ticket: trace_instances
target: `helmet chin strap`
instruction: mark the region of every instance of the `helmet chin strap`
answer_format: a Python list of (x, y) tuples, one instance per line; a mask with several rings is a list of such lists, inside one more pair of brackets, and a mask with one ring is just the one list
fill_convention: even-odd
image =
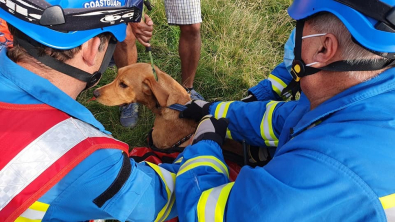
[(395, 65), (395, 60), (383, 59), (374, 61), (372, 60), (343, 60), (334, 62), (324, 67), (318, 68), (311, 67), (305, 64), (301, 57), (303, 31), (305, 20), (298, 20), (296, 27), (295, 40), (295, 44), (294, 53), (295, 57), (292, 64), (291, 74), (293, 78), (291, 82), (282, 92), (282, 96), (291, 93), (292, 99), (296, 99), (295, 98), (296, 93), (301, 91), (299, 82), (301, 78), (310, 75), (317, 73), (323, 70), (327, 71), (338, 72), (361, 71), (373, 71), (380, 70), (386, 67)]
[(40, 56), (38, 50), (33, 45), (32, 41), (30, 41), (29, 37), (24, 37), (28, 39), (16, 38), (17, 41), (28, 53), (30, 55), (42, 63), (49, 67), (74, 78), (87, 83), (84, 90), (88, 89), (95, 85), (101, 78), (102, 74), (106, 70), (108, 66), (115, 49), (116, 43), (117, 41), (113, 38), (110, 39), (106, 52), (99, 70), (92, 74), (62, 62), (48, 55), (44, 55)]
[(295, 36), (295, 42), (294, 53), (295, 57), (293, 61), (291, 70), (291, 74), (293, 78), (296, 82), (299, 82), (301, 77), (314, 74), (322, 70), (313, 67), (307, 66), (306, 65), (302, 59), (301, 56), (302, 42), (303, 32), (305, 21), (303, 20), (298, 20), (297, 22)]

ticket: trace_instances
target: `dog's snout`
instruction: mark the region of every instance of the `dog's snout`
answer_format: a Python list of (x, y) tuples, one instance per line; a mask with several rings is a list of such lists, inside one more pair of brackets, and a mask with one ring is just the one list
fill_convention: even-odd
[(93, 97), (97, 97), (96, 98), (100, 96), (100, 92), (98, 90), (94, 90), (93, 95), (95, 96)]

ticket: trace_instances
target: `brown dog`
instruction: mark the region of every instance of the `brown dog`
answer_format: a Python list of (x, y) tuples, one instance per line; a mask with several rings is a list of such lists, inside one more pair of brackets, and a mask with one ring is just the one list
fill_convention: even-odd
[[(94, 95), (99, 103), (109, 106), (114, 106), (136, 102), (145, 105), (155, 114), (154, 127), (152, 134), (153, 142), (156, 147), (161, 149), (170, 148), (181, 140), (194, 132), (197, 126), (196, 121), (185, 119), (179, 119), (179, 111), (174, 110), (167, 108), (171, 105), (177, 103), (182, 105), (191, 100), (190, 96), (182, 86), (170, 76), (156, 67), (155, 68), (158, 77), (158, 81), (156, 81), (150, 64), (146, 63), (137, 63), (122, 68), (118, 70), (118, 74), (114, 81), (106, 85), (95, 90)], [(179, 146), (187, 146), (188, 141)]]

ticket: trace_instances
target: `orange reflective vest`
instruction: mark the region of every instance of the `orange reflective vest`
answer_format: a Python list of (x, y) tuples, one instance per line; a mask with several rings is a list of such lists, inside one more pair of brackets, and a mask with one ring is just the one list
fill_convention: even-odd
[(0, 102), (0, 149), (1, 153), (0, 164), (0, 194), (0, 221), (13, 221), (20, 215), (84, 159), (95, 151), (103, 148), (120, 149), (128, 154), (128, 145), (114, 139), (110, 136), (105, 134), (88, 124), (72, 117), (63, 112), (46, 105), (20, 105), (4, 103)]

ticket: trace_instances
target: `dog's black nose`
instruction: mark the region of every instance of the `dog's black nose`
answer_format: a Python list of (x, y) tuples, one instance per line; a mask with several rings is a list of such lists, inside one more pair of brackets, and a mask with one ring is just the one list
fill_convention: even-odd
[(93, 97), (97, 97), (96, 98), (100, 96), (100, 92), (98, 90), (94, 90), (93, 95), (95, 96)]

